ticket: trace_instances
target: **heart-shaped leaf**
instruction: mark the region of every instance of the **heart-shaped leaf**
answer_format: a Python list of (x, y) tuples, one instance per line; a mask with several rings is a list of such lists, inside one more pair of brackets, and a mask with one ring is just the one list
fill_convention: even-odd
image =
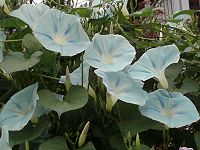
[(37, 64), (40, 60), (40, 55), (41, 57), (42, 53), (41, 51), (38, 51), (34, 53), (29, 57), (31, 58), (25, 58), (23, 53), (19, 52), (8, 52), (8, 53), (5, 57), (2, 63), (0, 63), (0, 68), (2, 68), (6, 74), (8, 74), (19, 71), (22, 71), (30, 68)]
[(18, 131), (10, 131), (10, 136), (9, 141), (10, 139), (10, 145), (12, 146), (20, 144), (25, 142), (26, 141), (30, 141), (40, 136), (42, 133), (47, 127), (49, 123), (49, 120), (47, 116), (45, 115), (41, 117), (40, 117), (37, 123), (38, 124), (33, 124), (29, 122), (22, 130)]
[(24, 46), (30, 50), (34, 51), (38, 51), (42, 49), (43, 47), (40, 43), (32, 34), (28, 33), (29, 34), (26, 34), (23, 38), (22, 42)]
[(67, 95), (66, 95), (64, 100), (58, 100), (58, 97), (55, 96), (58, 95), (48, 90), (42, 90), (38, 92), (39, 98), (39, 103), (45, 107), (55, 111), (59, 114), (59, 116), (63, 113), (69, 111), (81, 108), (82, 107), (86, 104), (88, 100), (88, 96), (87, 91), (86, 89), (80, 86), (72, 86)]
[(68, 146), (67, 145), (66, 140), (62, 137), (55, 137), (53, 138), (48, 140), (40, 145), (39, 150), (69, 150)]
[(39, 98), (37, 94), (38, 83), (34, 84), (25, 88), (12, 96), (10, 100), (7, 102), (3, 108), (3, 109), (0, 114), (0, 127), (7, 126), (8, 130), (11, 131), (21, 130), (28, 122), (31, 118), (35, 110), (36, 106), (36, 102)]

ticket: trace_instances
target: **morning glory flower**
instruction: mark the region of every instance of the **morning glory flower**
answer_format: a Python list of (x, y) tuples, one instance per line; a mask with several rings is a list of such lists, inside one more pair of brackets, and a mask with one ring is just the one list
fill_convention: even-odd
[(126, 66), (131, 63), (134, 58), (136, 53), (134, 48), (123, 36), (119, 35), (110, 34), (106, 35), (95, 34), (91, 44), (90, 45), (86, 50), (84, 56), (84, 60), (93, 67), (96, 68), (100, 69), (102, 71), (116, 71), (114, 72), (121, 70)]
[(72, 56), (77, 54), (85, 50), (88, 46), (90, 42), (88, 37), (81, 25), (80, 21), (78, 16), (67, 14), (61, 11), (54, 9), (52, 9), (48, 11), (38, 20), (36, 27), (35, 25), (34, 34), (35, 36), (46, 49), (56, 52), (60, 52), (62, 57), (63, 56)]
[(200, 119), (199, 114), (195, 106), (191, 101), (190, 99), (180, 93), (176, 92), (170, 92), (163, 89), (159, 89), (149, 94), (149, 98), (144, 106), (139, 107), (141, 114), (152, 119), (160, 122), (165, 124), (166, 125), (171, 128), (176, 128), (191, 124), (192, 123), (197, 121)]
[(179, 61), (180, 57), (180, 53), (178, 49), (175, 45), (166, 45), (168, 46), (156, 47), (158, 48), (153, 48), (149, 50), (142, 55), (137, 62), (136, 62), (128, 69), (127, 73), (134, 79), (139, 79), (144, 81), (153, 77), (156, 77), (159, 81), (163, 88), (168, 88), (168, 84), (167, 80), (165, 76), (165, 69), (171, 64), (176, 63)]
[(34, 5), (30, 4), (26, 4), (20, 5), (22, 6), (18, 9), (11, 12), (10, 15), (12, 16), (20, 19), (29, 25), (32, 30), (34, 30), (36, 24), (39, 19), (40, 21), (41, 15), (42, 17), (44, 13), (50, 10), (49, 6), (46, 5), (41, 3), (38, 3)]
[(9, 134), (7, 126), (3, 126), (2, 128), (0, 142), (0, 146), (2, 150), (12, 150), (10, 146), (9, 145)]
[(0, 64), (2, 62), (4, 57), (3, 53), (4, 45), (3, 41), (7, 40), (6, 39), (6, 34), (2, 31), (0, 31)]
[(36, 102), (39, 98), (37, 94), (38, 83), (37, 85), (37, 83), (23, 89), (12, 96), (10, 100), (6, 103), (2, 110), (0, 114), (0, 127), (7, 126), (7, 127), (9, 131), (18, 131), (22, 129), (29, 121), (33, 115), (34, 112), (36, 107)]
[[(76, 85), (82, 85), (82, 64), (80, 64), (80, 67), (75, 70), (71, 73), (69, 75), (70, 80), (71, 84)], [(88, 84), (89, 70), (90, 67), (88, 63), (87, 62), (83, 62), (83, 85), (86, 89), (88, 88)], [(66, 74), (65, 76), (61, 76), (59, 83), (61, 83), (65, 84), (66, 82)]]
[(138, 80), (135, 80), (129, 77), (124, 73), (121, 71), (117, 71), (119, 72), (104, 72), (103, 75), (103, 82), (107, 89), (107, 92), (116, 98), (128, 103), (140, 105), (144, 105), (146, 101), (148, 98), (148, 94), (142, 89), (143, 85), (140, 81), (139, 83)]

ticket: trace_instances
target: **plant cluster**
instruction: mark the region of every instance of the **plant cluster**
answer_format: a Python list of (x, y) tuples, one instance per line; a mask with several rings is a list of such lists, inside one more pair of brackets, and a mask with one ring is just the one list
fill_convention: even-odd
[(100, 149), (132, 150), (177, 149), (188, 149), (184, 146), (200, 149), (200, 135), (199, 112), (200, 108), (199, 97), (199, 33), (197, 19), (195, 15), (198, 11), (189, 10), (181, 11), (168, 18), (164, 10), (159, 5), (161, 1), (152, 2), (148, 1), (138, 4), (134, 1), (108, 1), (88, 3), (80, 5), (72, 1), (48, 0), (38, 4), (32, 4), (19, 1), (1, 1), (0, 44), (0, 101), (1, 105), (0, 120), (1, 135), (0, 146), (3, 150), (20, 149), (24, 148), (28, 150), (36, 149), (43, 150), (66, 150), (70, 149), (91, 150)]

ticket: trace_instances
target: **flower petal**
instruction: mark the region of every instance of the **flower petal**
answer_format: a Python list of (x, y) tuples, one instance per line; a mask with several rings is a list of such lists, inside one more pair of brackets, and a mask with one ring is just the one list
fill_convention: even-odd
[(39, 99), (37, 93), (38, 83), (34, 84), (25, 88), (14, 95), (11, 98), (5, 105), (3, 108), (3, 109), (0, 114), (0, 127), (7, 126), (8, 130), (11, 131), (21, 130), (28, 122), (31, 118), (35, 110), (36, 106), (36, 101)]
[(10, 13), (11, 16), (16, 17), (20, 19), (26, 23), (30, 26), (30, 28), (34, 29), (35, 26), (37, 22), (41, 17), (46, 12), (50, 10), (49, 6), (46, 5), (41, 3), (38, 3), (34, 5), (30, 4), (25, 4), (21, 5), (21, 7), (19, 9), (15, 10)]
[(117, 71), (121, 70), (126, 66), (131, 63), (134, 58), (136, 53), (134, 48), (123, 36), (119, 35), (110, 34), (106, 35), (95, 34), (95, 35), (90, 46), (86, 49), (84, 56), (84, 60), (89, 64), (94, 67), (99, 69), (102, 71)]
[(8, 126), (3, 126), (2, 128), (0, 142), (0, 146), (2, 150), (12, 150), (10, 146), (9, 145), (9, 133), (7, 127)]
[[(61, 11), (55, 9), (51, 9), (51, 10), (47, 12), (41, 17), (36, 26), (34, 30), (34, 34), (37, 39), (38, 39), (45, 48), (52, 51), (59, 52), (61, 53), (61, 56), (72, 56), (77, 54), (83, 51), (88, 47), (89, 43), (89, 39), (87, 35), (83, 29), (80, 22), (79, 21), (79, 17), (74, 15), (67, 14)], [(48, 22), (48, 27), (47, 25)]]
[(177, 63), (180, 58), (180, 53), (178, 49), (175, 45), (166, 45), (168, 46), (164, 46), (155, 48), (149, 50), (141, 56), (139, 60), (130, 67), (127, 73), (134, 79), (139, 79), (144, 81), (153, 77), (156, 77), (160, 82), (163, 87), (167, 89), (168, 85), (164, 72), (165, 74), (165, 70), (170, 64), (175, 63)]
[(165, 124), (166, 125), (171, 128), (176, 128), (184, 126), (190, 124), (199, 120), (200, 118), (195, 105), (191, 102), (192, 101), (180, 93), (176, 92), (169, 92), (163, 89), (160, 89), (150, 93), (149, 98), (145, 105), (139, 108), (142, 115), (146, 116), (152, 119), (160, 122)]
[(113, 96), (125, 102), (140, 105), (144, 105), (147, 99), (148, 99), (148, 95), (142, 88), (143, 84), (137, 80), (135, 80), (129, 77), (124, 73), (120, 71), (116, 72), (104, 72), (103, 77), (103, 82), (107, 88), (107, 92), (111, 94)]

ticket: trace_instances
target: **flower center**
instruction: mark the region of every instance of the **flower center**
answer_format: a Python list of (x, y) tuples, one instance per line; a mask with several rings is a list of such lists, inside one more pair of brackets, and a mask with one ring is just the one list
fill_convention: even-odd
[(64, 44), (67, 39), (68, 38), (64, 35), (56, 35), (53, 39), (57, 44), (62, 45)]
[(173, 117), (174, 116), (174, 112), (168, 109), (164, 109), (162, 113), (166, 116), (169, 117)]
[(102, 59), (103, 63), (107, 64), (111, 64), (112, 62), (112, 56), (108, 54), (104, 55), (103, 55)]

